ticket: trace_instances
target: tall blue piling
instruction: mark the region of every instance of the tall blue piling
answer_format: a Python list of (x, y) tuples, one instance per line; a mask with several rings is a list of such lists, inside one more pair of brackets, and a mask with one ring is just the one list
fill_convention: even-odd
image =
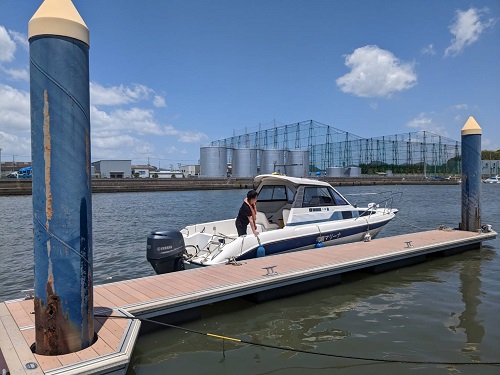
[(89, 49), (89, 30), (70, 0), (45, 0), (29, 22), (28, 29), (30, 52), (31, 134), (32, 140), (34, 246), (35, 282), (34, 288), (35, 300), (36, 353), (43, 355), (58, 355), (78, 351), (92, 345), (94, 336), (93, 317), (93, 290), (92, 215), (90, 157)]
[(478, 231), (481, 226), (481, 204), (480, 200), (481, 196), (481, 139), (482, 129), (471, 115), (462, 129), (461, 133), (462, 173), (462, 181), (461, 198), (462, 200), (460, 229), (467, 231)]

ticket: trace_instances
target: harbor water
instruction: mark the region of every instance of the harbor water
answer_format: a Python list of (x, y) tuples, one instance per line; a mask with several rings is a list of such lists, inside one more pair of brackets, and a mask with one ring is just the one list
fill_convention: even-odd
[[(181, 325), (191, 330), (239, 338), (252, 342), (340, 356), (430, 362), (500, 362), (500, 328), (499, 321), (500, 301), (500, 239), (484, 242), (481, 251), (472, 251), (376, 275), (357, 273), (343, 279), (343, 284), (261, 304), (255, 304), (242, 299), (212, 305), (202, 310), (202, 319)], [(332, 374), (467, 374), (499, 374), (500, 367), (489, 365), (420, 364), (388, 363), (301, 353), (222, 340), (182, 330), (164, 329), (139, 337), (127, 374)], [(241, 190), (223, 191), (187, 191), (99, 194), (93, 196), (94, 279), (96, 285), (155, 274), (145, 258), (147, 236), (152, 230), (181, 228), (188, 224), (234, 217), (247, 191)], [(380, 236), (389, 236), (437, 228), (441, 225), (456, 228), (460, 219), (460, 186), (410, 186), (341, 187), (337, 189), (353, 202), (366, 203), (379, 200), (382, 195), (363, 195), (367, 193), (400, 192), (394, 206), (400, 210), (395, 219), (384, 228)], [(24, 297), (20, 290), (33, 288), (33, 236), (31, 196), (8, 196), (0, 198), (0, 301)], [(500, 184), (482, 184), (482, 224), (491, 224), (496, 231), (500, 231)]]

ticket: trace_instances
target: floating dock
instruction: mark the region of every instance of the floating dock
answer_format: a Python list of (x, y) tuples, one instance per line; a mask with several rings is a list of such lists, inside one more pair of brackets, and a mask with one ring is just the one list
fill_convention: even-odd
[(496, 238), (497, 233), (493, 231), (482, 233), (453, 230), (433, 230), (361, 242), (327, 247), (260, 258), (232, 264), (194, 269), (173, 273), (123, 281), (94, 287), (94, 307), (95, 327), (97, 339), (93, 345), (79, 352), (55, 356), (42, 356), (33, 353), (31, 349), (35, 341), (35, 328), (33, 299), (28, 298), (0, 303), (0, 371), (6, 369), (12, 374), (125, 374), (140, 328), (140, 321), (132, 318), (160, 318), (178, 322), (180, 311), (185, 318), (193, 319), (202, 306), (221, 301), (243, 297), (259, 302), (303, 292), (317, 288), (340, 284), (344, 273), (360, 270), (377, 273), (425, 261), (429, 256), (446, 256), (473, 249), (478, 249), (483, 241)]

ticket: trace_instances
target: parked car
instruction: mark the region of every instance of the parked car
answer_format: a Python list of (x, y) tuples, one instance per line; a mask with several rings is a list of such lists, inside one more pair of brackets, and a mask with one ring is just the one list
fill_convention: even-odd
[(26, 167), (24, 167), (19, 169), (18, 173), (17, 178), (32, 178), (32, 167), (30, 166)]
[(13, 172), (9, 174), (8, 173), (7, 178), (18, 178), (18, 172)]

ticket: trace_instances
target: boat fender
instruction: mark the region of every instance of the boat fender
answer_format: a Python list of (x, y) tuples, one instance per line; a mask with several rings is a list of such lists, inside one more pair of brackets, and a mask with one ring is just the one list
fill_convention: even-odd
[(370, 242), (371, 240), (371, 236), (369, 232), (365, 234), (363, 238), (363, 241), (366, 242)]
[[(325, 239), (323, 235), (318, 236), (316, 239), (315, 249), (316, 248), (320, 248), (324, 246), (323, 243), (324, 239)], [(321, 230), (320, 233), (321, 234)], [(319, 227), (318, 228), (319, 230)]]
[(263, 257), (267, 254), (265, 254), (265, 249), (261, 244), (260, 239), (257, 235), (258, 244), (259, 242), (259, 247), (257, 249), (257, 255), (256, 255), (259, 259), (259, 257)]

